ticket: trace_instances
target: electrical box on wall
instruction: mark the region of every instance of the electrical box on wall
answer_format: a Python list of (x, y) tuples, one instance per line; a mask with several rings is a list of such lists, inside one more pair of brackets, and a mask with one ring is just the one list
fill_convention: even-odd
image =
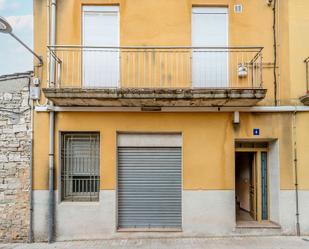
[(40, 95), (41, 91), (40, 92), (40, 87), (36, 86), (32, 87), (30, 87), (30, 98), (33, 100), (38, 100), (40, 99)]
[(32, 81), (32, 82), (34, 86), (30, 87), (30, 98), (33, 100), (40, 100), (40, 96), (41, 92), (39, 85), (40, 85), (40, 79), (38, 77), (34, 77)]

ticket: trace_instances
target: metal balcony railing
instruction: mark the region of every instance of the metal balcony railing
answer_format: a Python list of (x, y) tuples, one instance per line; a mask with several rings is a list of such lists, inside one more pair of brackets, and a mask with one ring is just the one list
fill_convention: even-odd
[(262, 47), (103, 47), (81, 46), (50, 46), (49, 48), (51, 66), (54, 67), (55, 76), (50, 77), (49, 87), (54, 88), (245, 88), (262, 88), (263, 79), (262, 76)]
[(304, 61), (306, 69), (306, 92), (309, 93), (309, 57), (307, 57)]

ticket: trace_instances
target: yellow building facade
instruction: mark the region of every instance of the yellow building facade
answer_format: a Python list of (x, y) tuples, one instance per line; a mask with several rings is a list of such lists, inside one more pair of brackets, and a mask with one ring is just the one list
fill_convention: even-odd
[(56, 0), (50, 1), (34, 0), (34, 34), (35, 51), (44, 57), (44, 67), (36, 67), (36, 76), (41, 79), (42, 99), (37, 103), (34, 118), (34, 163), (33, 180), (34, 214), (33, 219), (35, 240), (180, 236), (219, 236), (249, 234), (254, 235), (309, 234), (309, 214), (306, 208), (309, 204), (309, 132), (309, 109), (301, 100), (306, 94), (306, 73), (304, 59), (309, 56), (309, 20), (306, 14), (309, 4), (306, 0), (271, 1), (225, 0), (150, 0), (146, 1), (128, 0)]

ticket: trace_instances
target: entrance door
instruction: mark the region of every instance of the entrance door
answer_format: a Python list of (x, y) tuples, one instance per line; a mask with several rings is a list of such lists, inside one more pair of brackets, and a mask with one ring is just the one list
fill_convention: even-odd
[[(194, 7), (192, 10), (192, 47), (228, 47), (228, 8), (222, 7)], [(228, 86), (228, 53), (226, 49), (206, 49), (193, 49), (192, 54), (192, 87), (207, 87), (211, 88), (226, 87)]]
[(256, 195), (257, 191), (256, 172), (256, 155), (255, 153), (251, 153), (249, 159), (249, 164), (248, 164), (250, 171), (250, 213), (251, 217), (255, 220), (257, 220), (257, 199)]
[(181, 201), (182, 181), (181, 160), (181, 149), (180, 144), (174, 143), (175, 139), (181, 141), (178, 138), (161, 135), (157, 136), (153, 134), (144, 136), (131, 134), (127, 135), (120, 135), (118, 138), (118, 229), (181, 229), (182, 220)]
[(262, 214), (261, 216), (262, 220), (268, 220), (268, 178), (267, 159), (267, 152), (261, 152), (261, 198)]
[[(94, 87), (117, 87), (119, 80), (119, 49), (117, 48), (119, 45), (119, 8), (116, 6), (83, 6), (83, 46), (87, 47), (83, 49), (83, 87), (91, 88)], [(111, 46), (116, 48), (99, 48), (104, 46), (111, 47)], [(87, 48), (88, 46), (93, 46), (98, 48)]]
[(248, 143), (244, 142), (242, 143), (237, 143), (235, 158), (235, 184), (236, 206), (236, 215), (237, 221), (262, 221), (269, 220), (269, 196), (268, 173), (268, 144), (263, 142), (259, 143)]
[(236, 152), (236, 156), (235, 167), (236, 170), (235, 175), (235, 179), (236, 209), (237, 221), (252, 221), (257, 220), (257, 200), (256, 195), (257, 191), (256, 172), (256, 152)]

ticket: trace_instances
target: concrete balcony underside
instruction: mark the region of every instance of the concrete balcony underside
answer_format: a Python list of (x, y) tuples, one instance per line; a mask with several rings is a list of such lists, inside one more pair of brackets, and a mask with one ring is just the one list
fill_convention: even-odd
[(151, 88), (132, 88), (110, 89), (92, 89), (70, 88), (45, 88), (43, 90), (47, 98), (52, 101), (58, 106), (93, 106), (116, 107), (174, 107), (215, 106), (253, 106), (266, 97), (266, 89), (197, 89), (189, 89)]
[(300, 98), (300, 101), (305, 105), (309, 106), (309, 91), (308, 93)]

